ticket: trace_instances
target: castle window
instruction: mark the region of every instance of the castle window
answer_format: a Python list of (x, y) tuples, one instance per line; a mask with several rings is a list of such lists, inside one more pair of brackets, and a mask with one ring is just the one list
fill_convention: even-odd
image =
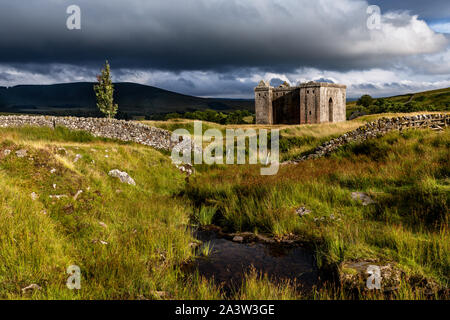
[(309, 90), (307, 90), (307, 94), (309, 94)]

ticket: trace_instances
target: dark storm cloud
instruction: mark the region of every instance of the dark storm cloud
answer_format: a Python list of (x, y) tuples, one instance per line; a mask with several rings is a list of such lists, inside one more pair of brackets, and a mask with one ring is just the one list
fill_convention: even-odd
[[(411, 43), (408, 47), (396, 47), (391, 35), (382, 33), (375, 41), (366, 26), (366, 1), (346, 0), (307, 1), (299, 0), (271, 1), (265, 0), (224, 0), (172, 1), (114, 0), (104, 1), (76, 0), (66, 1), (42, 0), (18, 1), (0, 0), (0, 63), (26, 63), (31, 66), (60, 63), (97, 67), (106, 58), (117, 68), (132, 68), (152, 70), (168, 70), (176, 72), (184, 70), (213, 70), (226, 73), (237, 68), (251, 67), (274, 71), (285, 71), (304, 66), (340, 71), (383, 66), (396, 63), (398, 58), (419, 52), (435, 51), (445, 45), (445, 41), (437, 35), (426, 35), (429, 40), (426, 46), (418, 45), (427, 30), (410, 31)], [(69, 31), (65, 26), (67, 6), (74, 3), (81, 7), (82, 17), (82, 29)], [(394, 20), (393, 25), (410, 23), (408, 16)], [(395, 1), (401, 2), (407, 7), (407, 1)]]

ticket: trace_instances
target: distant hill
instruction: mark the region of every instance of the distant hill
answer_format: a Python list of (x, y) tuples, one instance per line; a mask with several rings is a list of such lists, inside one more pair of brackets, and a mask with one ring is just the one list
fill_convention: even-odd
[[(93, 115), (98, 113), (96, 106), (93, 88), (94, 83), (82, 82), (74, 83), (47, 85), (20, 85), (8, 88), (0, 86), (0, 112), (13, 113), (54, 114), (61, 115)], [(211, 109), (219, 111), (248, 110), (254, 111), (254, 100), (201, 98), (177, 93), (150, 86), (133, 83), (115, 83), (115, 100), (119, 105), (120, 112), (131, 116), (136, 115), (148, 115), (161, 113), (178, 112)]]
[[(450, 110), (450, 88), (444, 88), (442, 89), (434, 90), (395, 96), (383, 98), (375, 98), (373, 104), (378, 106), (379, 104), (380, 108), (369, 108), (364, 111), (371, 113), (370, 110), (377, 110), (387, 112), (429, 111), (446, 111)], [(358, 106), (356, 101), (347, 101), (347, 116), (350, 116), (353, 112), (357, 113), (362, 107)]]

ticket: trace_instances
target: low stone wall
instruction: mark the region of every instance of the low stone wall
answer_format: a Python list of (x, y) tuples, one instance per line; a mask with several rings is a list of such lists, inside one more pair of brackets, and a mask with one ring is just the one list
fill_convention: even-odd
[(295, 160), (284, 162), (283, 164), (294, 164), (305, 160), (314, 159), (325, 156), (333, 152), (340, 147), (351, 142), (361, 142), (370, 138), (374, 138), (395, 130), (400, 131), (412, 128), (429, 128), (433, 130), (441, 130), (450, 125), (450, 114), (427, 114), (425, 115), (409, 116), (390, 118), (381, 118), (376, 121), (368, 123), (352, 131), (342, 135), (323, 144), (317, 148), (310, 154)]
[[(171, 150), (179, 141), (171, 141), (172, 132), (158, 128), (148, 126), (139, 122), (101, 118), (64, 117), (46, 116), (32, 116), (20, 115), (18, 116), (0, 116), (0, 127), (16, 127), (31, 126), (55, 128), (57, 126), (63, 126), (73, 130), (82, 130), (88, 132), (97, 137), (116, 139), (123, 141), (130, 141), (149, 146), (161, 150)], [(187, 141), (184, 137), (183, 145), (189, 146), (190, 141)]]

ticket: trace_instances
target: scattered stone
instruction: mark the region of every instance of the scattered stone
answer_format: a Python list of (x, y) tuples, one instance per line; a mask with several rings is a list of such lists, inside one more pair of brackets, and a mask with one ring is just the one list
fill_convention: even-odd
[(106, 229), (107, 227), (107, 226), (103, 221), (102, 223), (100, 220), (99, 225)]
[(52, 174), (56, 172), (56, 170), (57, 169), (53, 168), (50, 170), (50, 174), (51, 172)]
[(181, 172), (186, 174), (188, 176), (192, 175), (194, 173), (194, 169), (192, 165), (187, 163), (183, 164), (176, 164), (176, 166)]
[(54, 184), (53, 185), (53, 189), (56, 189), (56, 186), (58, 185)]
[(78, 190), (76, 194), (74, 195), (73, 199), (76, 200), (77, 200), (77, 198), (84, 192), (82, 190)]
[(33, 201), (38, 199), (39, 197), (39, 195), (34, 192), (32, 192), (31, 195), (31, 197)]
[(352, 192), (351, 195), (352, 199), (356, 201), (359, 201), (363, 204), (361, 205), (367, 206), (367, 205), (375, 203), (369, 195), (365, 193), (359, 192)]
[(69, 196), (65, 195), (50, 195), (48, 196), (52, 199), (57, 199), (66, 198)]
[(311, 213), (311, 210), (309, 210), (305, 207), (301, 207), (295, 210), (296, 214), (300, 216), (301, 217), (303, 216)]
[(31, 292), (35, 290), (41, 290), (41, 287), (39, 285), (35, 284), (32, 284), (28, 286), (21, 289), (23, 293), (26, 293)]
[(75, 163), (82, 158), (82, 155), (80, 154), (76, 154), (75, 158), (73, 162)]
[(126, 183), (132, 185), (136, 185), (135, 181), (125, 172), (123, 172), (117, 169), (112, 169), (114, 170), (109, 171), (108, 175), (112, 177), (114, 177), (119, 178), (122, 183)]
[(16, 151), (16, 155), (17, 157), (22, 158), (26, 156), (27, 156), (27, 150), (23, 149)]
[(57, 150), (59, 154), (60, 153), (67, 154), (67, 150), (63, 147), (59, 147)]
[(11, 152), (11, 150), (7, 149), (6, 148), (3, 152), (4, 156), (8, 156)]
[(237, 235), (233, 237), (232, 241), (235, 242), (243, 242), (244, 240), (245, 239), (241, 236), (237, 236)]
[(93, 241), (92, 239), (92, 243), (99, 243), (103, 245), (107, 245), (108, 243), (108, 242), (101, 240), (94, 239)]

